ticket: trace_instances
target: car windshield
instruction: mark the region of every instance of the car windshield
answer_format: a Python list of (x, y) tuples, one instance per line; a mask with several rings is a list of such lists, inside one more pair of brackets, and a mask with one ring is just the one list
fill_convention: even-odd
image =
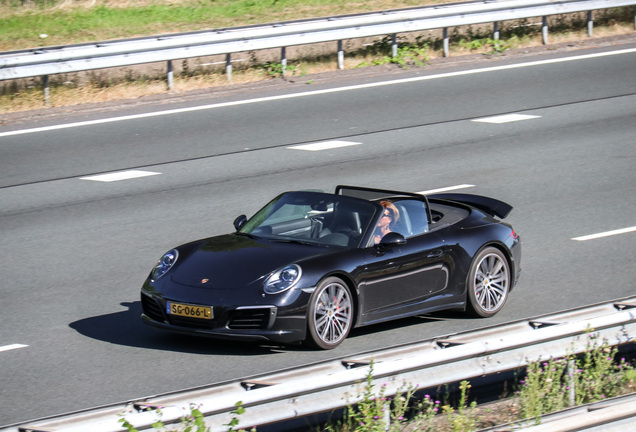
[(358, 247), (363, 236), (367, 231), (374, 215), (378, 210), (378, 205), (357, 198), (314, 192), (288, 192), (277, 197), (258, 212), (240, 229), (239, 233), (273, 240), (348, 247)]

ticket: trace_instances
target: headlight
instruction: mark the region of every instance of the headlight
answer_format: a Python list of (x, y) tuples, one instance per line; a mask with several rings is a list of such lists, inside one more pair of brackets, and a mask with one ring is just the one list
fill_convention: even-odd
[(154, 281), (158, 279), (170, 270), (170, 268), (174, 265), (178, 258), (178, 251), (175, 249), (173, 249), (163, 255), (154, 268), (151, 273), (150, 278)]
[(264, 287), (264, 291), (269, 294), (276, 294), (282, 292), (291, 288), (300, 280), (302, 273), (300, 266), (294, 264), (285, 267), (273, 273), (267, 280)]

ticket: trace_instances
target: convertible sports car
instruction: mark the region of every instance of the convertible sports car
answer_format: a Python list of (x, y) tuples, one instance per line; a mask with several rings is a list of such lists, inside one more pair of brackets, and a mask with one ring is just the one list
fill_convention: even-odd
[(490, 317), (502, 309), (520, 274), (521, 242), (512, 227), (502, 221), (513, 208), (507, 204), (484, 196), (461, 194), (424, 195), (339, 185), (334, 194), (311, 191), (286, 192), (275, 198), (249, 219), (243, 215), (234, 220), (236, 232), (200, 240), (177, 247), (164, 254), (152, 270), (141, 290), (143, 320), (152, 326), (171, 331), (205, 336), (282, 343), (306, 342), (318, 348), (331, 349), (342, 343), (352, 328), (404, 317), (447, 309), (467, 310), (475, 316)]

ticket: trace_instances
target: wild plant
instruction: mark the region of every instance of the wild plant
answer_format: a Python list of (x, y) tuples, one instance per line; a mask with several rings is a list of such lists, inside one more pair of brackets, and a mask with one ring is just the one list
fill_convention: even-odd
[(282, 78), (288, 75), (294, 76), (296, 73), (297, 66), (292, 64), (285, 65), (281, 63), (271, 62), (267, 62), (261, 67), (265, 71), (268, 76), (275, 78)]
[[(158, 419), (151, 425), (154, 431), (161, 432), (165, 431), (178, 432), (208, 432), (211, 430), (205, 424), (204, 416), (200, 409), (200, 407), (194, 404), (190, 404), (190, 412), (182, 417), (179, 424), (174, 427), (168, 428), (162, 419), (163, 415), (161, 408), (146, 408), (145, 411), (155, 411)], [(139, 432), (123, 415), (119, 420), (119, 422), (127, 432)], [(229, 431), (233, 431), (230, 425)]]
[(526, 377), (520, 381), (520, 389), (518, 393), (523, 418), (534, 418), (538, 420), (541, 415), (556, 411), (568, 406), (585, 404), (616, 396), (623, 393), (623, 389), (631, 384), (636, 374), (632, 365), (623, 358), (618, 363), (614, 360), (618, 351), (616, 347), (610, 346), (608, 340), (598, 341), (600, 336), (588, 333), (588, 339), (586, 348), (582, 354), (578, 355), (571, 354), (561, 359), (552, 359), (530, 363), (526, 369)]
[(342, 424), (328, 426), (325, 430), (348, 432), (369, 432), (382, 431), (398, 432), (403, 430), (408, 426), (410, 431), (415, 426), (416, 430), (426, 432), (433, 431), (432, 420), (439, 410), (440, 402), (434, 400), (428, 395), (415, 404), (414, 395), (419, 386), (404, 383), (397, 391), (393, 398), (386, 396), (387, 385), (383, 384), (376, 392), (373, 374), (373, 363), (372, 361), (364, 382), (359, 384), (357, 391), (358, 401), (354, 403), (348, 403)]
[(465, 380), (460, 382), (459, 390), (460, 391), (456, 410), (449, 404), (443, 406), (442, 409), (446, 416), (452, 432), (470, 432), (475, 430), (477, 422), (476, 408), (477, 404), (475, 400), (468, 405), (468, 396), (471, 386), (469, 382)]
[(526, 375), (524, 379), (519, 382), (522, 386), (519, 395), (522, 417), (525, 418), (534, 418), (538, 420), (541, 415), (561, 409), (566, 406), (567, 390), (567, 386), (563, 381), (563, 376), (567, 366), (567, 359), (553, 359), (551, 358), (547, 361), (541, 361), (530, 363), (527, 369)]
[(626, 377), (633, 368), (625, 359), (621, 359), (618, 364), (614, 361), (619, 349), (610, 345), (606, 338), (599, 343), (597, 335), (588, 335), (589, 339), (586, 350), (583, 355), (575, 360), (576, 368), (573, 372), (576, 400), (576, 405), (597, 401), (618, 395), (626, 383)]

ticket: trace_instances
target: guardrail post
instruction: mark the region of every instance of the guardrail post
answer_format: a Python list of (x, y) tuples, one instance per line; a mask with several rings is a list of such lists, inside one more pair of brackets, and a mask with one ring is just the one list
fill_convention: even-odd
[(167, 83), (168, 89), (169, 91), (173, 90), (173, 82), (174, 74), (173, 69), (172, 60), (168, 60), (167, 63)]
[(391, 428), (391, 402), (387, 400), (387, 401), (384, 402), (382, 411), (384, 412), (384, 417), (385, 431), (389, 431)]
[(568, 379), (569, 394), (568, 395), (568, 402), (570, 407), (574, 407), (576, 404), (576, 382), (575, 378), (576, 364), (575, 360), (571, 359), (568, 363), (567, 369)]
[(281, 64), (282, 68), (281, 69), (281, 74), (284, 78), (287, 65), (286, 48), (287, 47), (282, 47), (281, 50)]
[(498, 22), (494, 22), (493, 25), (493, 40), (499, 40), (500, 38), (500, 34)]
[(588, 11), (587, 16), (587, 32), (589, 37), (592, 37), (593, 35), (593, 11)]
[(44, 101), (45, 104), (48, 108), (50, 105), (50, 95), (49, 80), (49, 76), (45, 74), (42, 78)]
[(448, 58), (449, 54), (449, 45), (448, 28), (445, 27), (443, 30), (443, 56)]
[(232, 79), (232, 71), (231, 54), (229, 53), (227, 54), (226, 55), (226, 73), (228, 81), (231, 81)]
[(543, 44), (546, 45), (548, 44), (548, 24), (547, 17), (545, 16), (543, 16), (542, 21), (542, 34)]
[(342, 40), (338, 40), (337, 45), (337, 53), (338, 69), (343, 70), (344, 68), (344, 57), (343, 44)]
[(392, 56), (393, 58), (397, 57), (398, 53), (397, 34), (392, 34)]

